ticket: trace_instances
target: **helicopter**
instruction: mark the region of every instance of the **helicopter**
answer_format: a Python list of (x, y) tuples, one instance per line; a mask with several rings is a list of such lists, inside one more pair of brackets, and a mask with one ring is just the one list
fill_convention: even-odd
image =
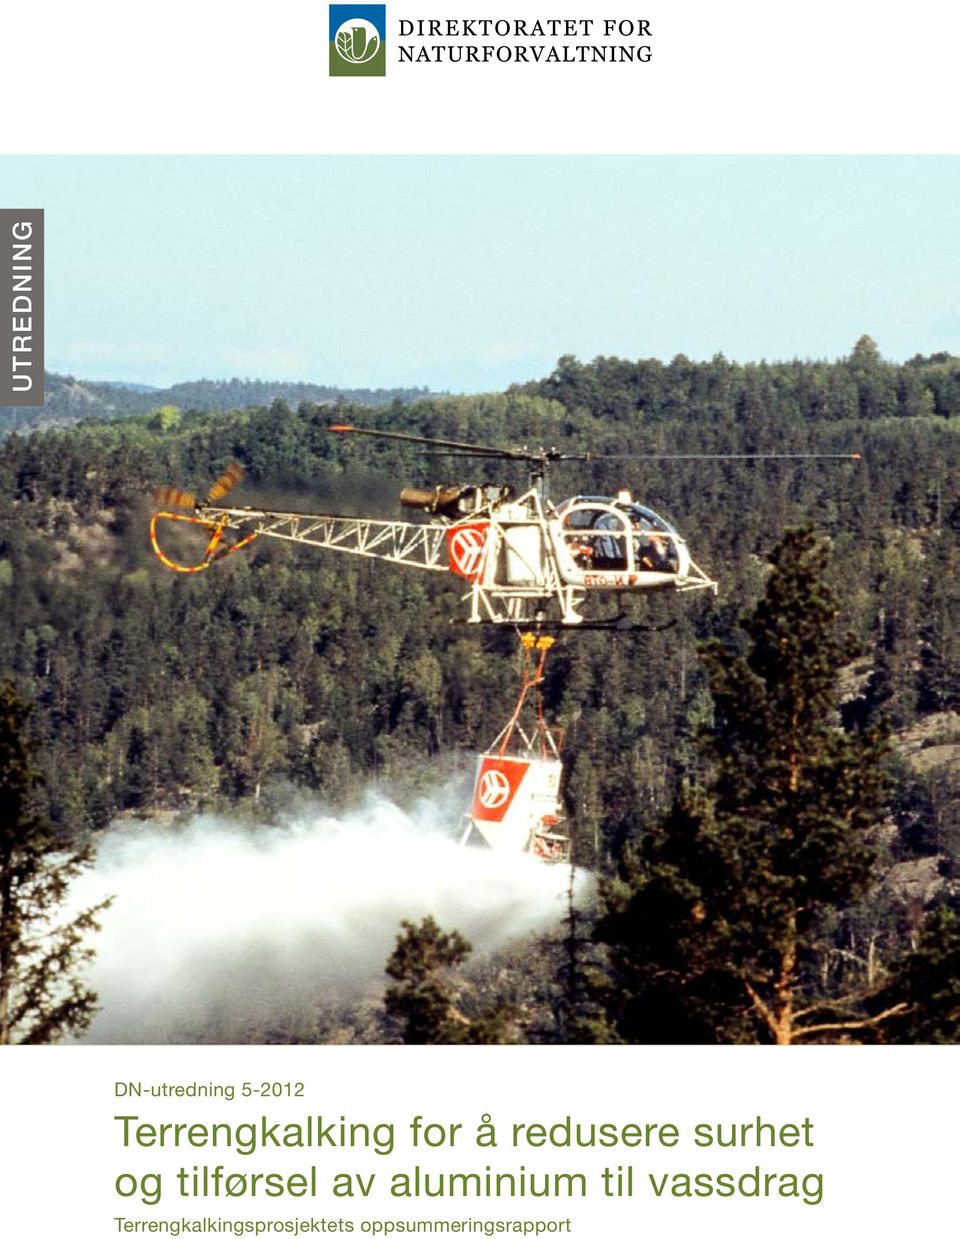
[[(616, 628), (628, 625), (622, 601), (626, 596), (662, 592), (718, 591), (718, 583), (693, 561), (684, 538), (671, 523), (621, 489), (614, 497), (579, 493), (554, 505), (547, 488), (550, 466), (563, 461), (662, 460), (860, 459), (850, 454), (613, 455), (562, 452), (554, 448), (506, 448), (335, 423), (326, 429), (339, 435), (360, 435), (429, 447), (456, 459), (488, 459), (523, 462), (529, 466), (529, 487), (518, 495), (512, 486), (459, 483), (404, 488), (399, 495), (400, 506), (428, 515), (430, 521), (387, 521), (338, 515), (227, 507), (221, 502), (245, 474), (242, 466), (233, 461), (202, 500), (169, 486), (154, 491), (160, 503), (190, 512), (157, 511), (151, 519), (150, 536), (154, 552), (169, 569), (190, 574), (204, 570), (263, 536), (453, 575), (466, 585), (467, 623), (533, 628)], [(162, 521), (190, 522), (209, 534), (204, 557), (196, 564), (182, 564), (162, 550), (158, 534)], [(619, 604), (614, 614), (586, 617), (581, 609), (596, 597), (613, 595)]]
[[(503, 853), (526, 853), (547, 864), (568, 862), (572, 847), (563, 809), (562, 731), (547, 725), (542, 694), (547, 656), (554, 642), (547, 629), (638, 630), (623, 613), (623, 596), (661, 592), (717, 591), (717, 583), (692, 560), (685, 540), (669, 522), (622, 490), (614, 496), (578, 494), (554, 504), (548, 494), (549, 469), (560, 461), (633, 460), (685, 460), (860, 459), (857, 454), (755, 454), (609, 456), (564, 453), (554, 448), (503, 448), (335, 423), (327, 429), (339, 435), (363, 435), (428, 447), (453, 458), (521, 461), (529, 466), (529, 487), (518, 496), (511, 486), (461, 483), (401, 489), (400, 506), (423, 513), (427, 521), (385, 521), (347, 516), (222, 506), (222, 502), (244, 476), (243, 466), (233, 461), (201, 500), (173, 487), (160, 487), (153, 493), (161, 504), (182, 510), (154, 512), (149, 529), (153, 550), (167, 567), (182, 574), (202, 572), (264, 536), (453, 575), (467, 586), (468, 624), (508, 624), (519, 632), (521, 651), (521, 683), (517, 702), (507, 724), (477, 760), (471, 801), (463, 817), (462, 846), (478, 843)], [(182, 564), (161, 548), (158, 531), (163, 522), (185, 522), (203, 529), (208, 541), (202, 558), (194, 564)], [(612, 593), (620, 604), (614, 615), (584, 617), (580, 608)]]

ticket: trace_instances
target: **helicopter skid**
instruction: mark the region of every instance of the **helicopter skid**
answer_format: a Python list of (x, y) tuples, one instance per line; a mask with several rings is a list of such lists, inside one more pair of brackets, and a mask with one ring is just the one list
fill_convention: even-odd
[[(583, 620), (575, 626), (575, 632), (651, 633), (666, 631), (676, 626), (678, 620), (672, 619), (661, 624), (646, 624), (634, 621), (624, 613), (603, 619)], [(551, 620), (543, 618), (534, 618), (509, 621), (503, 620), (496, 621), (483, 619), (476, 621), (452, 620), (451, 624), (458, 625), (474, 623), (479, 626), (494, 627), (508, 624), (519, 632), (550, 633), (559, 633), (570, 629), (571, 625), (567, 624), (560, 620)]]

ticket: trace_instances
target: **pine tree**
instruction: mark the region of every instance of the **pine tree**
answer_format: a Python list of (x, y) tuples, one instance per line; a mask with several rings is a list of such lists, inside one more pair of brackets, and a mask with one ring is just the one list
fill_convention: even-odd
[(472, 947), (457, 931), (443, 932), (433, 917), (427, 916), (419, 926), (403, 920), (395, 949), (387, 962), (386, 971), (395, 983), (386, 989), (385, 1006), (387, 1015), (400, 1022), (402, 1039), (407, 1044), (442, 1044), (463, 1040), (468, 1021), (457, 1008), (455, 992), (450, 973), (471, 954)]
[(884, 1030), (884, 1040), (912, 1044), (922, 1043), (955, 1044), (960, 1040), (960, 917), (955, 910), (942, 906), (931, 912), (924, 922), (916, 949), (904, 957), (892, 971), (889, 981), (871, 1005), (879, 1009), (895, 1009)]
[(457, 931), (444, 932), (432, 916), (427, 916), (418, 926), (403, 920), (395, 948), (386, 965), (386, 971), (395, 983), (386, 988), (384, 1005), (387, 1015), (400, 1024), (401, 1039), (407, 1044), (497, 1044), (516, 1039), (512, 1032), (513, 1010), (503, 1003), (468, 1014), (461, 1008), (460, 989), (456, 971), (472, 952), (471, 944)]
[(919, 678), (920, 706), (924, 711), (934, 712), (960, 709), (960, 594), (957, 589), (957, 582), (960, 578), (960, 521), (958, 527), (942, 529), (929, 538), (926, 563), (927, 577), (924, 587), (923, 619), (920, 630), (920, 649), (921, 669)]
[(864, 1014), (860, 995), (824, 993), (817, 980), (816, 953), (823, 947), (829, 916), (864, 894), (872, 879), (875, 859), (868, 835), (880, 812), (885, 786), (879, 767), (883, 746), (876, 733), (844, 733), (837, 718), (834, 688), (838, 671), (855, 652), (838, 630), (836, 603), (824, 577), (827, 552), (808, 529), (788, 533), (772, 554), (767, 592), (745, 624), (745, 654), (715, 642), (704, 649), (715, 708), (714, 732), (706, 742), (713, 770), (705, 788), (684, 790), (666, 821), (649, 833), (617, 882), (608, 885), (600, 936), (610, 944), (617, 982), (615, 1015), (622, 1035), (629, 1040), (794, 1042), (802, 1038), (847, 1035), (883, 1019), (887, 1013)]
[(575, 894), (575, 869), (571, 864), (567, 895), (567, 913), (564, 919), (565, 931), (561, 946), (562, 958), (556, 974), (558, 998), (555, 1004), (555, 1029), (553, 1039), (563, 1044), (604, 1044), (618, 1040), (605, 1018), (604, 1001), (606, 979), (595, 959), (597, 948), (585, 927), (586, 915), (577, 905)]
[(87, 934), (99, 928), (97, 918), (109, 900), (70, 919), (62, 918), (62, 905), (71, 882), (92, 859), (89, 847), (67, 851), (50, 826), (31, 807), (38, 780), (24, 734), (28, 709), (8, 680), (0, 683), (0, 1045), (16, 1042), (27, 1044), (48, 1043), (85, 1030), (95, 1009), (96, 995), (75, 974), (94, 954), (83, 944)]

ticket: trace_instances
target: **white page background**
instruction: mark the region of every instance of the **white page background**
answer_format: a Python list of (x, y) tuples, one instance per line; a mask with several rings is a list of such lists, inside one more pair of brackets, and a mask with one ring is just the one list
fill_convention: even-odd
[[(956, 55), (960, 9), (926, 0), (910, 5), (815, 0), (801, 7), (752, 2), (558, 6), (388, 4), (388, 19), (454, 16), (643, 17), (652, 22), (652, 62), (613, 66), (389, 66), (383, 81), (327, 77), (327, 5), (280, 0), (270, 5), (170, 2), (157, 7), (98, 1), (7, 6), (3, 16), (0, 103), (2, 153), (204, 153), (957, 153)], [(414, 1112), (464, 1123), (468, 1135), (484, 1111), (496, 1120), (676, 1121), (814, 1119), (815, 1149), (736, 1154), (736, 1165), (823, 1172), (824, 1203), (813, 1208), (794, 1200), (604, 1200), (593, 1194), (587, 1202), (486, 1202), (469, 1209), (424, 1200), (406, 1213), (409, 1217), (572, 1217), (573, 1233), (586, 1236), (807, 1234), (891, 1236), (952, 1217), (956, 1153), (947, 1125), (958, 1101), (956, 1048), (872, 1049), (507, 1048), (494, 1050), (341, 1047), (6, 1049), (0, 1057), (0, 1228), (5, 1234), (88, 1239), (118, 1233), (114, 1216), (348, 1217), (363, 1218), (405, 1216), (385, 1198), (359, 1206), (234, 1203), (228, 1212), (170, 1196), (153, 1209), (117, 1198), (116, 1174), (220, 1160), (213, 1150), (124, 1152), (116, 1138), (114, 1082), (304, 1080), (306, 1099), (260, 1104), (284, 1120), (322, 1112), (404, 1124)], [(241, 1102), (142, 1101), (144, 1118), (238, 1121)], [(611, 1153), (547, 1154), (499, 1150), (506, 1164), (591, 1171), (624, 1159)], [(711, 1169), (711, 1157), (692, 1150), (654, 1155), (639, 1149), (631, 1160), (643, 1170)], [(336, 1167), (384, 1175), (417, 1159), (400, 1149), (390, 1158), (337, 1155)], [(239, 1167), (295, 1170), (312, 1157), (295, 1149)], [(444, 1169), (482, 1169), (492, 1156), (465, 1145)], [(0, 199), (15, 205), (17, 194), (0, 161)]]

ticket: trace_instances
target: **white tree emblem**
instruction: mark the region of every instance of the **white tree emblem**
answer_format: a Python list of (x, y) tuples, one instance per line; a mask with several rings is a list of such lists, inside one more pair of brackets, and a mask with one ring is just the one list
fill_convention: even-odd
[(506, 776), (500, 771), (491, 769), (484, 773), (480, 783), (479, 796), (480, 804), (486, 809), (495, 810), (503, 806), (510, 797), (510, 785)]
[(457, 532), (451, 540), (450, 547), (451, 555), (455, 563), (464, 576), (469, 577), (475, 575), (480, 569), (485, 543), (485, 531), (474, 528), (466, 528)]
[(352, 64), (364, 64), (369, 62), (376, 54), (380, 44), (379, 34), (375, 26), (369, 21), (359, 18), (350, 18), (339, 27), (335, 36), (335, 47), (341, 59)]

